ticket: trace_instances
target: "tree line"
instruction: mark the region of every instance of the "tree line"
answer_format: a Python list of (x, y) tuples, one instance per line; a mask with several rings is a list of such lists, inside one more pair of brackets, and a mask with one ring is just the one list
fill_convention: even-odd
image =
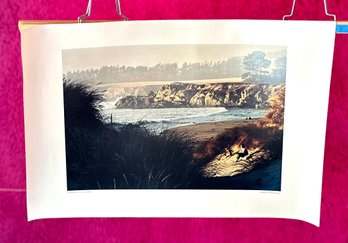
[(111, 83), (130, 82), (157, 81), (174, 81), (193, 80), (214, 79), (238, 77), (242, 77), (243, 81), (255, 83), (281, 83), (285, 82), (286, 74), (286, 57), (282, 56), (277, 58), (272, 66), (272, 61), (267, 58), (265, 53), (261, 51), (254, 51), (243, 57), (233, 57), (225, 60), (214, 62), (210, 61), (189, 63), (185, 62), (180, 66), (176, 63), (159, 63), (153, 66), (128, 66), (122, 65), (112, 66), (103, 66), (97, 69), (92, 69), (80, 70), (72, 72), (68, 72), (63, 75), (64, 79), (77, 80), (86, 80), (94, 82), (107, 84)]
[(274, 67), (271, 71), (270, 69), (272, 62), (267, 58), (265, 53), (261, 51), (254, 51), (243, 58), (243, 66), (245, 71), (242, 75), (242, 79), (246, 82), (261, 83), (284, 83), (286, 79), (286, 64), (287, 60), (286, 56), (281, 56), (276, 59), (274, 65)]
[(234, 57), (226, 60), (215, 62), (210, 61), (200, 62), (185, 62), (180, 66), (176, 63), (159, 63), (153, 66), (126, 66), (122, 65), (112, 66), (103, 66), (98, 69), (88, 69), (65, 73), (63, 78), (74, 80), (87, 80), (106, 83), (125, 82), (159, 81), (171, 81), (194, 80), (220, 78), (241, 77), (243, 70), (241, 65), (242, 57)]

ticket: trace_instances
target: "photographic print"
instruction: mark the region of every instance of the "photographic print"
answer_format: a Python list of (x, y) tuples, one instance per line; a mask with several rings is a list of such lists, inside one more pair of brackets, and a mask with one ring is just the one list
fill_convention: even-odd
[(231, 45), (145, 45), (143, 46), (119, 46), (63, 50), (63, 78), (67, 174), (68, 190), (114, 189), (221, 189), (270, 190), (281, 191), (281, 172), (287, 48), (283, 46)]
[(31, 26), (21, 31), (23, 75), (28, 220), (44, 218), (91, 217), (263, 217), (300, 219), (319, 226), (320, 205), (326, 121), (336, 23), (327, 21), (205, 20), (161, 20)]

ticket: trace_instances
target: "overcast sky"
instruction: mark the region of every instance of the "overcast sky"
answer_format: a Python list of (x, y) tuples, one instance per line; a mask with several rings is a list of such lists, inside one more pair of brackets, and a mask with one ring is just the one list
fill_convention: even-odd
[(132, 66), (153, 66), (159, 63), (176, 63), (180, 66), (185, 62), (195, 62), (214, 61), (212, 62), (221, 61), (233, 57), (242, 56), (242, 57), (256, 50), (265, 52), (268, 58), (272, 60), (280, 56), (286, 55), (286, 46), (269, 46), (247, 45), (145, 45), (141, 46), (137, 45), (135, 46), (119, 46), (76, 49), (65, 49), (62, 54), (63, 62), (63, 72), (82, 70), (93, 68), (94, 70), (103, 66), (117, 65)]

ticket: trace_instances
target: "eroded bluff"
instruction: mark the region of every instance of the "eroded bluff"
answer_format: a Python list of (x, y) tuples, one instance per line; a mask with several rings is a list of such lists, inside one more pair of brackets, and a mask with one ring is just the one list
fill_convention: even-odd
[(270, 107), (270, 101), (284, 84), (257, 84), (235, 83), (202, 84), (172, 83), (174, 84), (163, 85), (159, 91), (155, 92), (151, 92), (147, 95), (143, 96), (127, 96), (119, 100), (115, 103), (116, 108), (129, 108), (133, 109), (152, 108), (172, 108), (195, 107), (224, 107), (255, 108), (266, 108)]

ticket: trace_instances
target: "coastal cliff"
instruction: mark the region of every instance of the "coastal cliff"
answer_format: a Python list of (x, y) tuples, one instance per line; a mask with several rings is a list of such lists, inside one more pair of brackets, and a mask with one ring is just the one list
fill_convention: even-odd
[(122, 98), (116, 102), (115, 107), (119, 109), (124, 109), (129, 108), (133, 109), (152, 108), (172, 108), (195, 107), (228, 107), (251, 108), (266, 108), (270, 107), (270, 101), (274, 95), (286, 84), (259, 84), (237, 83), (200, 84), (172, 83), (173, 84), (164, 85), (156, 92), (151, 92), (147, 95), (137, 96), (127, 96)]

